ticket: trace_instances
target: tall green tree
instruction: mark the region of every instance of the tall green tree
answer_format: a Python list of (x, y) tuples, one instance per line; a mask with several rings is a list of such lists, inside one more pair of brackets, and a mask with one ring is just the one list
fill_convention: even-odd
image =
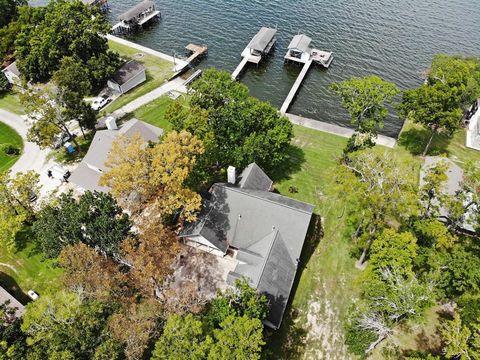
[(349, 150), (357, 150), (365, 147), (369, 147), (374, 144), (373, 140), (376, 138), (378, 129), (383, 128), (384, 122), (388, 115), (388, 110), (387, 105), (392, 103), (394, 98), (400, 91), (396, 85), (383, 80), (377, 76), (367, 76), (363, 78), (354, 78), (337, 83), (333, 83), (330, 87), (333, 92), (340, 96), (343, 106), (348, 112), (351, 118), (351, 123), (356, 126), (356, 132), (351, 139), (347, 148), (347, 152), (352, 152)]
[[(39, 23), (22, 28), (16, 42), (16, 52), (19, 63), (19, 68), (26, 79), (36, 81), (49, 79), (61, 66), (62, 58), (71, 57), (88, 69), (92, 87), (94, 88), (101, 83), (105, 82), (119, 64), (118, 56), (109, 51), (107, 40), (105, 36), (110, 30), (110, 26), (97, 7), (89, 6), (78, 0), (71, 1), (63, 0), (50, 1), (46, 7), (44, 19)], [(107, 66), (103, 68), (110, 73), (99, 72), (97, 62)]]
[(30, 348), (30, 358), (35, 359), (91, 359), (96, 350), (106, 337), (106, 319), (109, 315), (108, 308), (99, 303), (85, 301), (77, 294), (60, 291), (50, 295), (43, 296), (27, 306), (27, 311), (23, 318), (22, 329), (28, 336), (27, 342)]
[(82, 242), (102, 253), (114, 256), (119, 256), (119, 243), (129, 236), (131, 225), (129, 217), (122, 210), (108, 193), (86, 192), (78, 202), (69, 194), (61, 194), (57, 204), (50, 205), (41, 210), (33, 226), (36, 241), (47, 257), (56, 257), (66, 245), (71, 245)]
[(0, 27), (3, 27), (9, 24), (13, 20), (17, 17), (18, 13), (18, 8), (28, 4), (28, 0), (0, 0), (0, 9), (2, 9), (0, 16)]
[(209, 353), (208, 360), (257, 360), (261, 358), (262, 348), (265, 343), (263, 336), (263, 325), (259, 319), (253, 319), (246, 316), (239, 317), (229, 316), (220, 324), (220, 329), (214, 329), (214, 342)]
[(359, 244), (363, 248), (359, 259), (358, 264), (363, 265), (368, 256), (371, 245), (380, 233), (387, 227), (390, 221), (397, 221), (401, 222), (418, 213), (417, 188), (414, 169), (406, 163), (400, 160), (391, 152), (378, 153), (372, 150), (365, 150), (351, 154), (348, 161), (339, 166), (336, 176), (339, 192), (357, 206), (358, 211), (352, 212), (350, 216), (357, 227), (353, 237)]
[(430, 134), (422, 155), (426, 155), (435, 136), (440, 133), (451, 137), (459, 127), (464, 108), (472, 103), (480, 94), (480, 61), (476, 59), (467, 59), (438, 55), (434, 58), (425, 84), (413, 89), (404, 92), (402, 102), (399, 107), (400, 113), (406, 118), (427, 128)]
[(188, 314), (183, 317), (175, 314), (168, 318), (164, 328), (163, 333), (156, 343), (152, 358), (152, 360), (180, 360), (184, 359), (199, 360), (206, 359), (209, 350), (212, 344), (212, 337), (204, 335), (203, 325), (201, 321), (195, 318), (192, 314)]
[(277, 110), (269, 104), (249, 96), (248, 90), (244, 85), (232, 80), (230, 74), (212, 69), (208, 69), (192, 86), (195, 92), (191, 99), (192, 109), (183, 109), (174, 105), (167, 113), (166, 117), (172, 121), (176, 130), (186, 129), (196, 135), (204, 142), (206, 150), (204, 155), (200, 162), (203, 168), (211, 175), (212, 169), (224, 168), (230, 165), (242, 168), (252, 162), (256, 162), (260, 166), (266, 170), (273, 169), (288, 157), (288, 151), (293, 134), (291, 124), (287, 118), (279, 114)]

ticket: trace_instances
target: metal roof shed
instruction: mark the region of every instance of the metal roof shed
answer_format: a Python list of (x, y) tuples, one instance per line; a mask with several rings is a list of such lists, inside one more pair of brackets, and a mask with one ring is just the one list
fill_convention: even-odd
[(288, 47), (289, 50), (297, 50), (303, 52), (307, 52), (311, 49), (309, 47), (312, 40), (311, 38), (303, 34), (299, 34), (299, 35), (294, 36)]
[(251, 50), (258, 51), (262, 53), (268, 53), (270, 49), (273, 44), (275, 39), (274, 40), (277, 30), (272, 28), (262, 27), (259, 31), (250, 42), (248, 46)]

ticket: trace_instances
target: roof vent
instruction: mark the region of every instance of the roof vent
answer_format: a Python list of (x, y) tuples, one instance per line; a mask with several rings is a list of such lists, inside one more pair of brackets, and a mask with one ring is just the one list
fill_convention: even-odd
[(236, 182), (236, 171), (235, 167), (231, 166), (229, 166), (227, 170), (227, 180), (229, 184), (233, 184), (233, 186)]

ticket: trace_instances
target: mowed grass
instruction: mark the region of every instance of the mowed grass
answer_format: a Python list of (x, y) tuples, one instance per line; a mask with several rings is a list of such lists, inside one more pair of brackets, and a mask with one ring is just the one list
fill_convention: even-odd
[(23, 107), (20, 102), (19, 96), (16, 92), (12, 91), (9, 91), (5, 93), (0, 93), (0, 109), (3, 109), (13, 113), (21, 115), (25, 113)]
[[(120, 108), (139, 97), (146, 94), (160, 86), (173, 75), (173, 64), (170, 62), (148, 54), (142, 53), (140, 50), (132, 48), (116, 42), (109, 40), (109, 48), (119, 53), (122, 58), (127, 59), (133, 59), (143, 64), (146, 68), (146, 74), (147, 80), (127, 93), (122, 95), (108, 106), (102, 112), (103, 115), (114, 111)], [(140, 57), (139, 54), (143, 54)]]
[(36, 250), (32, 240), (33, 235), (27, 228), (16, 236), (20, 248), (16, 251), (9, 251), (0, 241), (0, 286), (4, 287), (22, 302), (29, 301), (25, 294), (30, 290), (34, 290), (40, 295), (56, 292), (60, 287), (60, 277), (63, 271), (56, 266), (52, 260), (44, 260), (43, 255)]
[(166, 120), (165, 115), (169, 106), (176, 101), (183, 105), (181, 106), (188, 107), (189, 105), (189, 99), (188, 95), (182, 95), (177, 100), (173, 100), (166, 95), (159, 98), (136, 110), (133, 115), (136, 118), (168, 131), (172, 129), (172, 125)]
[[(436, 135), (433, 140), (427, 155), (434, 156), (447, 156), (457, 163), (461, 166), (469, 161), (480, 161), (480, 151), (470, 149), (466, 147), (466, 129), (459, 129), (452, 138), (450, 138), (442, 134)], [(428, 130), (417, 124), (407, 121), (405, 124), (399, 137), (398, 147), (404, 149), (414, 155), (421, 155), (430, 135)]]
[(23, 147), (23, 142), (19, 134), (15, 130), (4, 123), (0, 122), (0, 173), (5, 171), (12, 167), (21, 155), (8, 155), (3, 151), (2, 146), (6, 144), (10, 144), (16, 147), (22, 151)]

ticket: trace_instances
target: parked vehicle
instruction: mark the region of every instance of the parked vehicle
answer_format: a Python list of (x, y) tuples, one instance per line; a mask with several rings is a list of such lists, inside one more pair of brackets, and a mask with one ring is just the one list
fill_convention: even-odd
[(47, 173), (50, 177), (63, 181), (67, 181), (71, 174), (71, 172), (67, 170), (58, 165), (55, 165), (48, 169)]
[(32, 191), (30, 194), (29, 200), (33, 203), (34, 202), (38, 199), (37, 195)]
[(39, 297), (38, 293), (34, 292), (36, 291), (30, 290), (27, 293), (27, 295), (33, 300), (37, 300)]
[(108, 104), (111, 100), (111, 98), (107, 95), (102, 95), (102, 96), (95, 98), (92, 103), (92, 108), (97, 111), (99, 110)]
[(55, 136), (54, 135), (53, 144), (54, 149), (57, 149), (64, 145), (63, 144), (71, 139), (71, 136), (68, 134), (64, 132), (62, 132), (62, 133)]

